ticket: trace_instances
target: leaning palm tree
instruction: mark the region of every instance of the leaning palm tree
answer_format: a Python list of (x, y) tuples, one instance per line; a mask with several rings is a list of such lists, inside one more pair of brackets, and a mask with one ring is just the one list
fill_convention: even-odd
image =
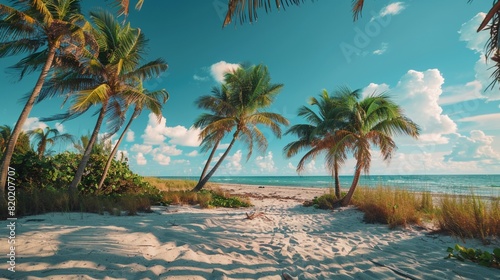
[[(346, 106), (358, 95), (358, 91), (351, 92), (348, 88), (340, 88), (332, 96), (325, 90), (320, 94), (319, 99), (312, 97), (309, 103), (317, 108), (317, 112), (309, 107), (304, 106), (299, 109), (298, 115), (305, 118), (310, 123), (306, 124), (298, 124), (291, 127), (285, 134), (295, 134), (299, 139), (288, 144), (284, 148), (285, 156), (289, 158), (295, 155), (302, 150), (311, 148), (306, 152), (297, 165), (298, 174), (304, 170), (305, 164), (308, 160), (313, 159), (319, 154), (325, 152), (325, 161), (326, 165), (330, 170), (334, 180), (335, 194), (338, 199), (341, 196), (340, 189), (339, 168), (345, 163), (346, 157), (346, 149), (334, 149), (334, 143), (328, 143), (325, 145), (319, 145), (329, 135), (346, 125), (344, 115), (339, 113), (340, 106)], [(334, 115), (335, 111), (338, 114)]]
[(273, 102), (283, 85), (279, 84), (272, 84), (271, 80), (267, 67), (260, 65), (256, 66), (242, 67), (226, 74), (224, 82), (227, 89), (228, 99), (227, 104), (221, 105), (214, 104), (213, 108), (220, 106), (224, 108), (220, 114), (211, 109), (212, 113), (205, 113), (197, 119), (196, 125), (203, 128), (200, 134), (200, 138), (213, 137), (216, 143), (220, 142), (220, 136), (226, 132), (233, 131), (231, 142), (226, 150), (214, 166), (200, 182), (194, 187), (193, 191), (200, 191), (208, 181), (214, 174), (238, 139), (243, 140), (248, 147), (247, 160), (251, 157), (254, 145), (263, 153), (267, 148), (267, 140), (262, 132), (256, 125), (263, 125), (269, 127), (275, 136), (281, 138), (281, 129), (280, 125), (289, 125), (288, 120), (279, 114), (265, 111)]
[(97, 57), (89, 57), (83, 63), (76, 65), (74, 71), (59, 72), (50, 81), (42, 94), (42, 99), (58, 94), (66, 95), (71, 101), (72, 105), (67, 113), (42, 120), (69, 119), (78, 116), (89, 110), (94, 105), (100, 106), (96, 123), (74, 178), (69, 188), (71, 194), (76, 191), (81, 179), (105, 117), (109, 118), (108, 122), (111, 126), (108, 132), (108, 137), (114, 134), (122, 126), (124, 119), (123, 109), (126, 108), (126, 102), (138, 100), (143, 93), (139, 90), (139, 80), (146, 80), (158, 75), (167, 69), (167, 64), (161, 59), (157, 59), (140, 66), (139, 65), (145, 52), (147, 41), (140, 29), (134, 29), (128, 24), (122, 26), (110, 13), (103, 11), (90, 12), (90, 17), (94, 27), (94, 35), (99, 45), (99, 53)]
[(349, 102), (345, 105), (334, 109), (333, 115), (344, 115), (345, 125), (331, 134), (327, 135), (323, 141), (318, 142), (318, 147), (333, 147), (333, 153), (346, 149), (353, 153), (356, 162), (354, 176), (351, 186), (347, 194), (341, 200), (339, 204), (345, 206), (350, 202), (358, 183), (361, 173), (369, 174), (371, 159), (371, 145), (378, 147), (384, 160), (390, 160), (397, 147), (392, 137), (398, 135), (408, 135), (417, 139), (420, 130), (417, 124), (416, 124), (404, 115), (402, 109), (385, 94), (376, 95), (374, 94), (355, 102)]
[[(27, 135), (33, 138), (33, 140), (37, 142), (36, 147), (37, 145), (37, 153), (39, 158), (42, 159), (47, 149), (47, 145), (53, 145), (57, 142), (62, 141), (73, 141), (73, 136), (67, 133), (61, 134), (58, 129), (47, 127), (45, 129), (39, 128), (34, 129), (27, 132)], [(51, 134), (53, 135), (51, 138)]]
[[(31, 1), (13, 1), (13, 7), (0, 4), (0, 49), (0, 58), (23, 53), (30, 54), (12, 67), (21, 72), (21, 79), (26, 73), (41, 69), (37, 82), (25, 104), (12, 133), (2, 158), (0, 172), (0, 186), (5, 186), (8, 168), (17, 140), (38, 96), (50, 69), (55, 62), (55, 57), (62, 52), (68, 52), (77, 55), (86, 44), (92, 41), (85, 29), (89, 28), (81, 14), (80, 0), (35, 0)], [(0, 187), (0, 194), (3, 194), (3, 187)]]
[(141, 82), (139, 85), (139, 91), (143, 94), (137, 99), (132, 101), (135, 107), (131, 117), (122, 132), (117, 142), (114, 146), (109, 156), (105, 166), (103, 172), (102, 176), (97, 188), (100, 189), (103, 185), (110, 167), (113, 159), (118, 151), (118, 148), (127, 132), (130, 126), (135, 119), (140, 115), (144, 108), (149, 110), (156, 115), (159, 122), (162, 117), (162, 105), (168, 100), (169, 96), (168, 92), (164, 89), (156, 91), (150, 92), (143, 88)]
[[(207, 95), (199, 97), (195, 102), (199, 108), (211, 111), (211, 114), (201, 114), (196, 120), (194, 124), (194, 128), (201, 128), (206, 124), (205, 117), (210, 117), (216, 114), (221, 119), (225, 117), (230, 116), (233, 112), (234, 107), (230, 103), (230, 97), (228, 89), (226, 85), (222, 84), (219, 89), (218, 87), (212, 87), (212, 95)], [(215, 130), (209, 134), (202, 137), (201, 147), (201, 152), (206, 152), (211, 149), (210, 155), (209, 156), (198, 181), (199, 183), (204, 178), (206, 174), (217, 149), (224, 136), (228, 134), (232, 129), (232, 124), (225, 126), (220, 124), (219, 129)], [(212, 119), (213, 123), (219, 119)]]

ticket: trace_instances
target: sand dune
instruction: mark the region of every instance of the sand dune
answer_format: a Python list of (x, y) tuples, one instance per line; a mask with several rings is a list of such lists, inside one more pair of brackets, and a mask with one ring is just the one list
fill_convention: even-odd
[[(16, 251), (17, 256), (16, 273), (7, 271), (7, 266), (3, 263), (0, 276), (9, 279), (258, 279), (283, 279), (281, 274), (285, 273), (296, 279), (499, 279), (499, 270), (482, 267), (472, 263), (445, 259), (447, 247), (456, 244), (457, 240), (447, 236), (433, 235), (424, 230), (390, 230), (384, 225), (362, 223), (362, 214), (351, 207), (334, 212), (302, 207), (298, 201), (316, 193), (311, 189), (311, 193), (299, 192), (294, 199), (273, 198), (253, 199), (256, 206), (251, 209), (214, 209), (206, 210), (188, 206), (156, 207), (154, 213), (120, 217), (80, 213), (55, 213), (26, 217), (18, 220)], [(278, 192), (282, 198), (295, 196), (284, 188), (267, 188), (250, 188), (254, 193)], [(484, 247), (476, 241), (468, 241), (466, 245), (491, 251), (493, 247)], [(249, 212), (264, 213), (255, 219), (246, 219)], [(0, 238), (1, 245), (7, 247), (7, 238)]]

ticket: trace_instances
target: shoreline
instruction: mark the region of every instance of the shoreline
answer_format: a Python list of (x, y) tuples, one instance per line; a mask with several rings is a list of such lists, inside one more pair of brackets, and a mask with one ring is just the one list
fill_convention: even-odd
[[(391, 230), (385, 225), (363, 223), (363, 213), (350, 206), (330, 211), (301, 206), (301, 201), (319, 195), (328, 190), (311, 188), (257, 186), (226, 184), (213, 187), (239, 194), (250, 193), (253, 207), (230, 209), (224, 208), (202, 209), (198, 206), (179, 205), (155, 206), (152, 213), (140, 213), (135, 216), (115, 216), (84, 213), (53, 213), (19, 218), (16, 222), (16, 273), (11, 275), (5, 264), (0, 267), (0, 278), (37, 279), (41, 278), (116, 279), (254, 279), (281, 280), (284, 272), (296, 279), (455, 279), (477, 279), (477, 275), (481, 275), (482, 279), (497, 279), (499, 269), (482, 267), (476, 263), (447, 259), (447, 248), (463, 242), (447, 235), (432, 234), (429, 230), (418, 227)], [(466, 240), (466, 246), (492, 252), (495, 245), (482, 245), (479, 240)], [(1, 236), (0, 243), (8, 245), (8, 238)]]

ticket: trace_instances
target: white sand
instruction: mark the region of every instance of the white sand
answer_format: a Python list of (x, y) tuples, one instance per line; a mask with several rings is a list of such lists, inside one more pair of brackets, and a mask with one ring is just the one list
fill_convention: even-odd
[[(295, 197), (291, 199), (275, 198), (251, 199), (256, 206), (250, 209), (216, 209), (206, 210), (188, 206), (156, 207), (154, 213), (128, 217), (74, 213), (54, 213), (22, 218), (17, 221), (16, 236), (16, 273), (9, 272), (4, 260), (0, 267), (0, 276), (9, 279), (282, 279), (281, 273), (285, 272), (297, 279), (500, 279), (500, 270), (482, 267), (474, 263), (445, 259), (447, 247), (460, 242), (448, 236), (432, 235), (424, 230), (389, 230), (386, 225), (366, 224), (362, 222), (362, 214), (351, 207), (334, 212), (302, 207), (300, 201), (322, 194), (324, 190), (268, 187), (263, 188), (233, 185), (224, 187), (240, 193), (253, 193), (253, 196), (270, 196)], [(492, 251), (494, 246), (482, 246), (478, 241), (467, 241), (466, 246)], [(6, 252), (8, 246), (5, 229), (0, 241), (2, 252)], [(254, 211), (265, 214), (253, 220), (246, 219), (246, 214)]]

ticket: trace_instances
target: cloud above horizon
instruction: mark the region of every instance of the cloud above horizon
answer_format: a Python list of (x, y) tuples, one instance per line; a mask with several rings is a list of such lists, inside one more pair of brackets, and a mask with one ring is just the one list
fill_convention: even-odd
[(220, 61), (216, 63), (212, 65), (211, 64), (210, 70), (211, 74), (214, 79), (215, 80), (220, 83), (224, 82), (224, 75), (229, 72), (231, 72), (241, 67), (240, 66), (239, 64), (229, 63), (225, 61)]

